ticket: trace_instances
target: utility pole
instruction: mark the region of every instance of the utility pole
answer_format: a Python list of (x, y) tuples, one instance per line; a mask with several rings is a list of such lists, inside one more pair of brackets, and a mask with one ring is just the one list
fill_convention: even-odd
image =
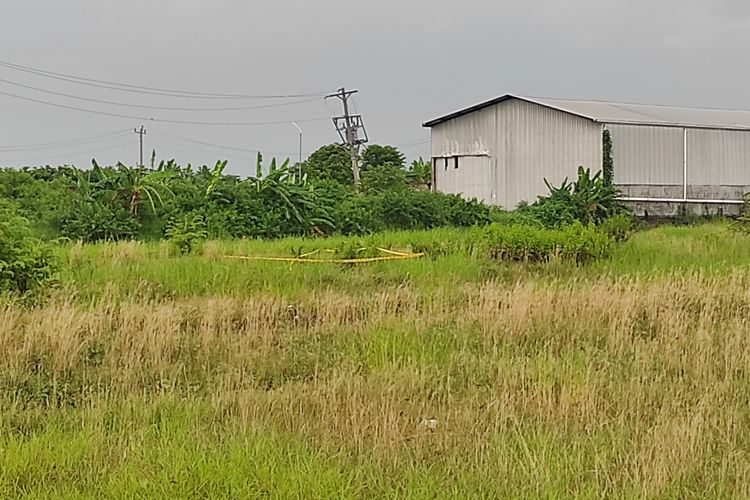
[[(352, 169), (355, 185), (360, 185), (359, 153), (361, 145), (368, 142), (367, 134), (361, 114), (351, 115), (349, 109), (349, 100), (353, 94), (358, 93), (358, 90), (347, 90), (342, 87), (336, 93), (326, 96), (326, 99), (335, 98), (342, 100), (344, 115), (333, 118), (333, 122), (342, 140), (348, 149), (351, 159)], [(358, 133), (362, 130), (362, 136)]]
[(142, 168), (144, 166), (143, 159), (143, 153), (144, 137), (147, 132), (142, 124), (139, 130), (137, 127), (134, 131), (139, 137), (140, 154), (139, 155), (139, 164), (138, 166)]
[(303, 180), (302, 179), (302, 164), (303, 136), (303, 132), (301, 128), (297, 123), (293, 121), (292, 123), (297, 129), (299, 133), (299, 149), (298, 170), (299, 181)]

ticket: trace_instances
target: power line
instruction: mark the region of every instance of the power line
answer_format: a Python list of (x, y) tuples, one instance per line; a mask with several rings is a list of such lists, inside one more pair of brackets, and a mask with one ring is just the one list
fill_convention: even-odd
[(7, 152), (30, 151), (41, 149), (52, 149), (83, 145), (98, 142), (102, 142), (123, 136), (129, 133), (128, 129), (120, 131), (83, 138), (44, 143), (12, 146), (6, 146), (0, 147), (0, 152)]
[[(181, 143), (195, 144), (215, 148), (218, 150), (224, 150), (254, 154), (263, 150), (256, 150), (216, 144), (191, 139), (184, 137), (178, 136), (161, 131), (162, 130), (151, 129), (152, 134), (167, 142), (171, 142), (175, 144), (181, 145)], [(289, 152), (273, 151), (264, 151), (269, 154), (290, 155), (293, 154)], [(198, 149), (200, 151), (206, 151)]]
[[(120, 143), (113, 145), (105, 147), (92, 150), (90, 149), (72, 152), (67, 152), (62, 154), (69, 155), (77, 155), (100, 152), (114, 149), (126, 146), (132, 146), (133, 142), (131, 139), (131, 141)], [(49, 156), (42, 157), (30, 158), (0, 160), (0, 164), (7, 164), (10, 162), (23, 162), (45, 160), (49, 158)]]
[[(183, 142), (168, 138), (158, 135), (159, 142), (164, 142), (180, 148), (212, 155), (220, 155), (223, 153), (218, 151), (218, 149), (213, 151), (195, 146), (190, 144), (183, 143)], [(224, 155), (228, 158), (236, 159), (245, 161), (251, 159), (253, 156), (234, 156)], [(252, 153), (257, 153), (253, 151)], [(155, 148), (158, 149), (158, 146)]]
[[(21, 100), (43, 104), (55, 107), (106, 116), (131, 119), (141, 121), (147, 121), (167, 123), (196, 125), (235, 126), (250, 126), (273, 125), (288, 125), (290, 120), (286, 120), (259, 122), (207, 122), (183, 120), (175, 120), (154, 118), (99, 111), (51, 102), (43, 100), (0, 91), (0, 95), (3, 95)], [(296, 122), (304, 122), (327, 121), (328, 117), (297, 119)]]
[(20, 65), (0, 60), (0, 66), (14, 70), (77, 84), (100, 88), (141, 94), (158, 95), (171, 97), (201, 99), (279, 99), (284, 98), (323, 97), (327, 92), (317, 92), (293, 94), (266, 95), (213, 93), (162, 88), (120, 83), (77, 76), (54, 72), (32, 67)]
[(431, 142), (431, 139), (427, 138), (429, 139), (417, 140), (399, 144), (394, 147), (401, 148), (409, 148), (419, 146)]
[(238, 152), (255, 153), (258, 151), (241, 148), (221, 145), (199, 141), (183, 137), (173, 135), (157, 130), (151, 130), (156, 134), (154, 135), (170, 138), (174, 140), (182, 141), (186, 142), (205, 146), (214, 147), (225, 150), (237, 151)]
[(123, 107), (158, 110), (173, 111), (191, 111), (195, 112), (228, 111), (251, 110), (275, 108), (317, 101), (321, 98), (317, 97), (290, 102), (251, 106), (216, 107), (212, 108), (179, 107), (159, 106), (144, 105), (125, 103), (79, 96), (50, 90), (32, 86), (0, 78), (0, 82), (5, 83), (10, 85), (48, 94), (84, 101)]

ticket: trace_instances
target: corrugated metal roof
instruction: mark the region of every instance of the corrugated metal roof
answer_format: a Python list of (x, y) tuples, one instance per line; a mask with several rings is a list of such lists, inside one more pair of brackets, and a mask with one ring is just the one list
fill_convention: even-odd
[(739, 130), (750, 130), (750, 111), (697, 108), (655, 105), (633, 104), (587, 100), (574, 100), (528, 97), (507, 94), (497, 98), (484, 102), (424, 123), (424, 127), (431, 127), (472, 112), (511, 99), (517, 99), (538, 104), (602, 123), (665, 126)]

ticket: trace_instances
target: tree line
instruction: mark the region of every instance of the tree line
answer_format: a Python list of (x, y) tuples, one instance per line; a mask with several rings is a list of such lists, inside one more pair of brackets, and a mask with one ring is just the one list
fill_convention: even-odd
[(362, 183), (354, 186), (349, 155), (344, 147), (335, 144), (321, 147), (299, 166), (273, 160), (267, 163), (258, 153), (255, 175), (243, 178), (225, 173), (226, 161), (219, 161), (213, 166), (182, 166), (173, 161), (163, 161), (151, 168), (130, 167), (123, 164), (102, 167), (94, 160), (90, 169), (67, 166), (0, 170), (0, 210), (26, 219), (33, 233), (40, 238), (50, 240), (61, 238), (87, 242), (130, 239), (151, 240), (165, 238), (180, 239), (186, 236), (217, 238), (275, 238), (291, 235), (363, 234), (389, 229), (424, 229), (442, 226), (470, 226), (490, 222), (489, 208), (481, 203), (430, 191), (431, 165), (419, 159), (407, 167), (404, 154), (391, 146), (370, 145), (362, 154)]

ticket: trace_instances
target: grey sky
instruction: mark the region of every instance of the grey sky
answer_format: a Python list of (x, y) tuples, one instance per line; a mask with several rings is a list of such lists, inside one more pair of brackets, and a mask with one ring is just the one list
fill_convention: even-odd
[[(402, 145), (429, 138), (422, 121), (506, 92), (543, 96), (750, 109), (750, 64), (750, 2), (739, 0), (570, 0), (504, 1), (386, 0), (353, 2), (340, 0), (129, 0), (3, 0), (0, 4), (0, 60), (57, 72), (117, 82), (209, 92), (256, 94), (303, 93), (331, 90), (343, 85), (361, 90), (355, 105), (364, 116), (372, 142)], [(147, 151), (156, 148), (160, 157), (201, 164), (228, 157), (232, 173), (251, 174), (254, 154), (188, 143), (184, 139), (296, 157), (297, 131), (291, 124), (264, 126), (199, 126), (100, 116), (31, 103), (0, 95), (0, 165), (73, 163), (87, 167), (93, 155), (102, 163), (137, 161), (137, 138), (131, 130), (142, 123), (148, 128)], [(118, 114), (192, 121), (259, 122), (329, 117), (332, 113), (321, 100), (277, 108), (224, 112), (185, 112), (130, 109), (46, 95), (0, 82), (1, 92)], [(217, 102), (169, 99), (89, 88), (0, 68), (0, 79), (91, 98), (154, 106), (212, 107), (233, 104), (248, 106), (265, 105), (268, 101)], [(303, 122), (306, 155), (320, 145), (338, 140), (330, 121)], [(92, 144), (24, 151), (7, 151), (12, 146), (55, 142), (127, 130), (131, 133)], [(403, 148), (410, 157), (428, 156), (428, 143)]]

